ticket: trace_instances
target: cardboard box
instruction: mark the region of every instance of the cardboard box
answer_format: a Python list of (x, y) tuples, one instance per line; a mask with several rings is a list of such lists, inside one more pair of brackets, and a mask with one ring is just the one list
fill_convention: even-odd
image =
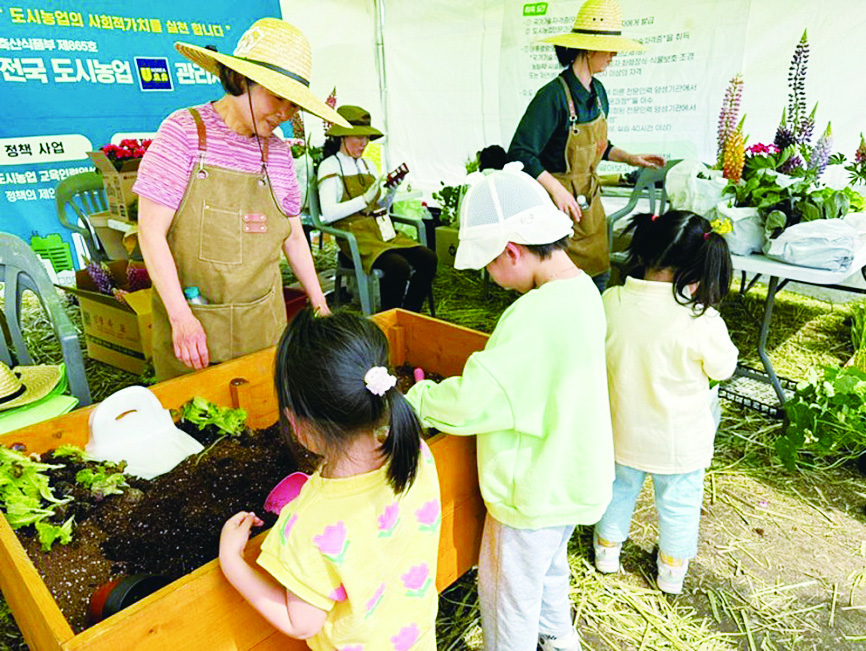
[(129, 258), (127, 251), (123, 244), (124, 233), (108, 226), (108, 221), (111, 217), (111, 213), (106, 211), (89, 215), (88, 220), (96, 233), (98, 238), (110, 260), (125, 260)]
[(459, 240), (457, 227), (448, 226), (440, 226), (435, 229), (436, 252), (440, 264), (446, 264), (453, 267), (456, 254), (457, 247)]
[[(151, 288), (125, 294), (125, 304), (110, 296), (99, 292), (86, 270), (79, 270), (76, 274), (76, 288), (61, 287), (66, 291), (76, 296), (79, 301), (88, 356), (95, 359), (136, 374), (144, 373), (147, 362), (152, 357), (152, 337)], [(108, 263), (111, 274), (120, 288), (126, 287), (126, 270), (129, 261), (122, 260)]]
[(91, 160), (102, 174), (105, 191), (111, 217), (132, 222), (130, 208), (137, 200), (137, 196), (132, 191), (132, 187), (136, 179), (138, 168), (141, 162), (141, 158), (125, 161), (119, 171), (104, 152), (100, 151), (87, 152)]

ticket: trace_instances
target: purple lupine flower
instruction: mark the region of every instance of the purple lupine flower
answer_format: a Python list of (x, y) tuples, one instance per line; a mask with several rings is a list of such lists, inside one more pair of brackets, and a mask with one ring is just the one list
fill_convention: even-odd
[(818, 177), (823, 173), (828, 163), (831, 152), (832, 140), (832, 136), (830, 122), (822, 135), (819, 139), (812, 151), (809, 162), (809, 169), (817, 170)]
[(809, 46), (807, 40), (807, 32), (805, 29), (803, 35), (795, 48), (789, 69), (788, 76), (789, 93), (788, 98), (788, 107), (792, 130), (799, 137), (802, 123), (806, 120), (805, 108), (806, 104), (805, 80), (809, 55)]
[(815, 115), (817, 108), (817, 101), (811, 113), (799, 124), (796, 136), (799, 143), (804, 144), (809, 144), (814, 131), (815, 119)]
[(104, 264), (97, 262), (90, 262), (86, 268), (88, 274), (94, 283), (98, 292), (109, 295), (111, 295), (114, 284), (110, 274), (107, 268)]
[(797, 142), (794, 134), (787, 124), (786, 110), (783, 108), (782, 118), (780, 124), (777, 129), (773, 142), (780, 151), (785, 149), (793, 145)]
[(730, 81), (725, 93), (719, 118), (717, 138), (717, 157), (720, 167), (723, 161), (724, 146), (729, 134), (736, 129), (739, 118), (739, 111), (743, 87), (743, 80), (741, 75), (737, 74)]
[(778, 172), (790, 175), (794, 170), (803, 169), (803, 159), (798, 155), (791, 155), (783, 164), (779, 166)]

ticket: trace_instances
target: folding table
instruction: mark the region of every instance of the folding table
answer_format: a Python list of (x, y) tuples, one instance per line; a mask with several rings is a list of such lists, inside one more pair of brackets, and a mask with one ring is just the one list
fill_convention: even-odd
[[(757, 351), (766, 373), (766, 379), (772, 386), (778, 398), (780, 406), (784, 404), (786, 396), (766, 351), (766, 344), (770, 327), (775, 295), (791, 281), (805, 284), (858, 293), (866, 294), (866, 289), (841, 284), (859, 270), (866, 277), (866, 246), (861, 246), (855, 255), (849, 267), (841, 271), (831, 271), (794, 265), (773, 260), (761, 254), (753, 254), (744, 256), (732, 255), (734, 270), (742, 272), (741, 292), (744, 294), (751, 289), (762, 275), (768, 277), (767, 290), (767, 297), (765, 302)], [(745, 281), (747, 274), (754, 274), (747, 286)]]

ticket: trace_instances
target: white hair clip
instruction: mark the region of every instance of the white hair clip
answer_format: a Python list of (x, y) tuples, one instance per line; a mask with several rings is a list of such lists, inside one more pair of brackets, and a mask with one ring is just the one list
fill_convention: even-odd
[(383, 396), (385, 393), (396, 385), (397, 380), (395, 376), (391, 375), (385, 367), (376, 366), (369, 369), (365, 375), (364, 380), (367, 390), (378, 396)]

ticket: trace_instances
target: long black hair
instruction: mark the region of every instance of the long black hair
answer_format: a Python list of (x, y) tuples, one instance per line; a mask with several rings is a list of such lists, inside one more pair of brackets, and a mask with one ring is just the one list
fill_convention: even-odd
[(296, 316), (281, 337), (276, 356), (275, 382), (282, 426), (290, 432), (286, 409), (312, 427), (317, 441), (324, 448), (325, 456), (340, 455), (352, 439), (384, 426), (388, 426), (388, 433), (380, 448), (388, 464), (388, 480), (395, 493), (399, 494), (410, 487), (416, 475), (420, 450), (421, 424), (413, 409), (395, 386), (380, 396), (369, 391), (363, 378), (372, 367), (384, 367), (390, 370), (388, 341), (382, 331), (370, 320), (348, 312), (338, 312), (328, 317), (315, 317), (311, 309), (306, 308)]
[[(628, 256), (627, 267), (629, 275), (642, 278), (648, 270), (673, 269), (673, 292), (675, 300), (684, 305), (691, 305), (697, 315), (702, 315), (709, 307), (717, 307), (728, 293), (733, 273), (733, 267), (727, 242), (721, 235), (713, 231), (708, 219), (689, 211), (673, 210), (659, 216), (648, 213), (634, 215), (624, 233), (633, 235), (627, 248)], [(686, 288), (693, 283), (699, 283), (696, 292), (691, 296)]]
[(322, 149), (323, 159), (334, 155), (340, 150), (343, 138), (334, 136), (328, 136), (325, 141)]

